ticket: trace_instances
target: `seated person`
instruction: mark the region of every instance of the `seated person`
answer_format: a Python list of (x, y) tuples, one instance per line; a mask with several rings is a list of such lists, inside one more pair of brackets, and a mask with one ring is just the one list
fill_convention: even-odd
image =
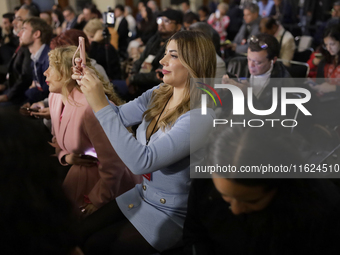
[[(97, 211), (83, 222), (79, 230), (83, 237), (85, 254), (137, 254), (152, 254), (176, 247), (181, 245), (183, 225), (186, 211), (188, 193), (191, 181), (190, 176), (190, 150), (200, 153), (198, 158), (191, 158), (195, 162), (202, 159), (202, 146), (199, 142), (190, 146), (190, 135), (195, 140), (204, 141), (204, 137), (212, 130), (213, 111), (209, 108), (206, 115), (201, 115), (200, 100), (202, 93), (198, 83), (190, 84), (190, 79), (204, 79), (214, 77), (216, 64), (216, 53), (211, 38), (201, 32), (195, 31), (180, 31), (172, 36), (166, 46), (165, 53), (159, 64), (163, 65), (164, 83), (149, 90), (135, 100), (129, 102), (120, 107), (110, 104), (106, 98), (101, 83), (95, 75), (87, 69), (78, 68), (72, 78), (77, 79), (81, 78), (81, 88), (105, 132), (119, 156), (134, 174), (143, 174), (143, 183), (128, 191), (106, 206)], [(140, 123), (136, 137), (126, 131), (125, 126), (135, 125)], [(84, 77), (80, 76), (80, 72), (85, 72)]]
[(109, 78), (111, 80), (121, 79), (121, 75), (119, 55), (117, 50), (108, 42), (108, 48), (106, 48), (105, 41), (103, 37), (103, 25), (99, 19), (91, 19), (86, 25), (83, 30), (87, 37), (89, 41), (90, 45), (89, 56), (91, 59), (95, 59), (97, 63), (104, 67)]
[(295, 40), (292, 34), (288, 31), (272, 17), (268, 17), (270, 18), (262, 18), (260, 23), (260, 27), (261, 33), (265, 33), (269, 34), (273, 36), (277, 39), (280, 44), (280, 52), (279, 57), (282, 61), (285, 66), (290, 66), (289, 60), (290, 62), (293, 58), (295, 51), (296, 47)]
[[(99, 208), (131, 188), (140, 181), (140, 177), (133, 175), (121, 160), (111, 145), (101, 126), (87, 102), (85, 96), (81, 91), (79, 85), (71, 77), (73, 64), (72, 59), (77, 50), (77, 46), (70, 46), (56, 48), (49, 53), (50, 65), (44, 74), (51, 93), (49, 97), (49, 104), (52, 123), (53, 145), (56, 149), (56, 153), (61, 164), (64, 165), (72, 165), (63, 183), (64, 190), (78, 212), (85, 216), (89, 215)], [(91, 66), (90, 59), (86, 57), (86, 64), (89, 69), (93, 70), (103, 84), (103, 89), (110, 100), (117, 105), (121, 105), (121, 101), (113, 91), (112, 86)], [(79, 52), (75, 55), (79, 58)]]
[(249, 3), (244, 6), (243, 11), (243, 15), (244, 23), (235, 37), (233, 43), (232, 48), (238, 53), (246, 53), (248, 48), (248, 40), (251, 36), (259, 33), (259, 25), (261, 18), (259, 15), (259, 8), (257, 4), (255, 3)]
[(12, 13), (6, 13), (2, 15), (2, 25), (1, 23), (2, 32), (0, 42), (0, 65), (7, 65), (19, 44), (18, 38), (13, 32), (13, 27), (12, 22), (14, 18), (14, 14)]
[[(0, 106), (13, 105), (20, 105), (26, 101), (25, 91), (27, 90), (32, 83), (32, 78), (33, 70), (31, 66), (31, 54), (27, 46), (21, 46), (12, 57), (9, 63), (7, 72), (6, 80), (4, 84), (0, 84)], [(30, 8), (26, 5), (22, 5), (16, 13), (13, 22), (13, 32), (18, 36), (23, 27), (23, 22), (27, 19), (37, 14), (35, 9)]]
[[(273, 173), (270, 178), (257, 178), (251, 173), (236, 173), (212, 173), (212, 179), (195, 179), (191, 187), (188, 204), (188, 210), (183, 233), (186, 246), (186, 254), (208, 255), (227, 254), (235, 255), (244, 254), (325, 254), (334, 254), (338, 252), (339, 227), (340, 197), (339, 191), (333, 183), (326, 179), (292, 179), (282, 178), (279, 173)], [(299, 165), (304, 163), (292, 138), (283, 136), (280, 132), (271, 128), (244, 128), (240, 125), (230, 128), (220, 126), (210, 140), (207, 158), (207, 166), (235, 166), (238, 171), (241, 166), (258, 166), (262, 165), (280, 166)]]
[(220, 42), (222, 43), (226, 40), (227, 36), (227, 32), (226, 32), (230, 22), (230, 18), (225, 14), (227, 13), (229, 9), (229, 5), (225, 3), (220, 3), (217, 8), (216, 12), (211, 14), (207, 22), (217, 31), (220, 37)]
[(320, 101), (317, 108), (316, 118), (319, 123), (332, 126), (337, 126), (340, 122), (340, 107), (339, 103), (340, 93), (340, 29), (339, 25), (333, 25), (328, 28), (324, 33), (323, 39), (324, 43), (322, 53), (323, 51), (323, 59), (319, 63), (317, 67), (317, 75), (316, 84), (310, 84), (311, 89), (315, 91)]
[(1, 240), (1, 254), (5, 255), (18, 254), (57, 254), (84, 255), (77, 246), (77, 237), (72, 226), (77, 219), (74, 214), (71, 204), (62, 190), (61, 185), (60, 169), (56, 167), (55, 157), (51, 157), (53, 151), (45, 139), (45, 128), (35, 122), (20, 115), (17, 110), (9, 108), (0, 112), (0, 135), (0, 197), (1, 203), (0, 208), (1, 214), (0, 225), (2, 229)]
[(133, 99), (141, 94), (145, 91), (160, 83), (162, 79), (156, 71), (161, 71), (161, 66), (159, 62), (163, 55), (168, 39), (182, 28), (182, 13), (175, 10), (167, 10), (160, 13), (157, 19), (158, 27), (158, 32), (147, 42), (145, 49), (138, 60), (134, 62), (131, 72), (125, 81), (113, 81), (113, 83), (118, 89), (121, 94), (126, 95), (126, 99), (129, 100)]
[(271, 82), (271, 78), (290, 78), (290, 74), (282, 63), (277, 61), (280, 50), (279, 43), (274, 36), (266, 34), (259, 34), (250, 36), (247, 57), (247, 65), (242, 66), (240, 67), (238, 63), (231, 60), (228, 65), (227, 71), (238, 76), (237, 69), (241, 69), (243, 74), (247, 74), (245, 77), (239, 76), (239, 78), (247, 78), (250, 80), (246, 80), (241, 83), (238, 83), (230, 79), (228, 75), (224, 75), (223, 83), (235, 84), (245, 89), (250, 85), (253, 89), (253, 94), (266, 109), (270, 108), (272, 104), (272, 88), (285, 86), (289, 85), (282, 79), (277, 79)]

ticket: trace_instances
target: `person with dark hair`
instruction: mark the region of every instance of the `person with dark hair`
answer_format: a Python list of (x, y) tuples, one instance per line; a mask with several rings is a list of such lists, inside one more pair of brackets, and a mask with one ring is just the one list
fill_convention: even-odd
[(87, 3), (83, 8), (83, 13), (78, 16), (77, 19), (77, 23), (79, 24), (83, 24), (85, 21), (85, 25), (89, 20), (96, 18), (100, 19), (102, 16), (99, 10), (98, 10), (96, 5), (91, 3)]
[(189, 0), (185, 0), (181, 2), (180, 7), (180, 8), (184, 15), (188, 13), (192, 13), (192, 12), (190, 8), (190, 2)]
[[(282, 63), (277, 61), (280, 51), (280, 44), (274, 36), (266, 34), (259, 34), (257, 35), (252, 35), (248, 41), (247, 61), (247, 65), (242, 66), (242, 71), (247, 74), (246, 77), (249, 77), (249, 82), (245, 80), (242, 84), (236, 83), (241, 87), (245, 88), (249, 86), (253, 87), (253, 94), (266, 109), (270, 108), (272, 104), (272, 88), (275, 87), (279, 88), (283, 86), (288, 86), (288, 83), (283, 80), (285, 79), (277, 79), (271, 81), (271, 78), (289, 78), (291, 77), (288, 71)], [(229, 79), (229, 75), (225, 75), (223, 83), (231, 82), (232, 85), (236, 82)], [(240, 64), (231, 60), (227, 69), (232, 70), (234, 65), (238, 65)]]
[(124, 16), (124, 6), (120, 4), (117, 4), (114, 10), (115, 20), (115, 22), (114, 27), (118, 34), (119, 35), (118, 40), (118, 48), (119, 54), (122, 59), (127, 59), (128, 36), (129, 31), (128, 27), (128, 23), (125, 17)]
[(274, 4), (270, 12), (270, 16), (272, 16), (282, 24), (292, 24), (296, 22), (297, 16), (297, 10), (293, 7), (292, 3), (288, 0), (274, 0)]
[(240, 0), (230, 0), (229, 3), (229, 9), (227, 13), (227, 17), (228, 15), (230, 19), (229, 27), (228, 25), (227, 31), (228, 39), (231, 41), (233, 41), (235, 37), (242, 25), (243, 21), (243, 11), (240, 7)]
[(20, 45), (28, 47), (31, 54), (32, 63), (31, 63), (33, 71), (32, 73), (33, 81), (31, 86), (25, 93), (27, 100), (30, 104), (40, 101), (46, 98), (49, 93), (48, 86), (45, 81), (45, 78), (43, 74), (47, 69), (49, 65), (48, 56), (48, 52), (50, 51), (49, 44), (52, 37), (53, 32), (52, 27), (48, 25), (45, 21), (41, 19), (36, 17), (32, 17), (24, 21), (22, 29), (19, 34), (20, 38)]
[(157, 69), (161, 69), (160, 60), (163, 56), (168, 39), (182, 28), (183, 17), (181, 12), (176, 10), (167, 10), (160, 13), (157, 19), (158, 27), (158, 32), (151, 38), (149, 40), (145, 47), (145, 49), (138, 60), (134, 62), (131, 72), (126, 80), (126, 83), (118, 85), (118, 83), (112, 82), (116, 85), (123, 91), (129, 90), (127, 97), (127, 99), (133, 99), (140, 95), (145, 91), (160, 83), (163, 79), (156, 72)]
[(313, 86), (312, 88), (319, 92), (319, 93), (340, 92), (340, 25), (334, 25), (325, 30), (323, 38), (324, 42), (323, 46), (326, 51), (323, 51), (324, 59), (319, 63), (317, 71), (317, 78), (327, 78), (330, 80), (320, 85)]
[(144, 5), (141, 9), (142, 20), (141, 21), (139, 26), (137, 26), (137, 36), (140, 37), (141, 41), (142, 41), (143, 45), (146, 45), (148, 41), (157, 31), (157, 24), (156, 19), (155, 19), (151, 9), (149, 7), (145, 6)]
[(73, 29), (77, 29), (82, 30), (86, 24), (86, 22), (85, 20), (81, 21), (78, 23), (78, 17), (81, 15), (77, 16), (76, 15), (74, 10), (71, 6), (67, 6), (63, 11), (64, 20), (65, 20), (62, 26), (62, 32), (65, 32), (66, 30)]
[(62, 25), (64, 21), (64, 17), (61, 10), (57, 9), (56, 9), (52, 11), (51, 15), (53, 22), (53, 34), (58, 35), (62, 33)]
[(28, 6), (28, 7), (32, 9), (32, 12), (35, 13), (31, 16), (39, 16), (40, 12), (40, 8), (37, 4), (32, 1), (34, 0), (24, 0), (24, 4)]
[(199, 7), (197, 12), (199, 17), (199, 21), (203, 22), (207, 22), (207, 21), (209, 17), (209, 12), (210, 14), (208, 7), (207, 7), (203, 5), (204, 6), (201, 6)]
[[(179, 31), (170, 38), (163, 53), (163, 58), (159, 61), (163, 67), (164, 83), (149, 90), (140, 97), (118, 108), (109, 103), (100, 87), (102, 86), (95, 75), (87, 69), (78, 68), (72, 78), (81, 80), (81, 88), (111, 143), (119, 156), (134, 174), (143, 174), (143, 183), (128, 191), (87, 218), (82, 224), (79, 231), (83, 236), (85, 254), (123, 254), (128, 255), (137, 253), (141, 255), (162, 252), (181, 245), (183, 225), (186, 213), (187, 197), (191, 181), (189, 174), (190, 170), (190, 151), (201, 152), (202, 145), (198, 143), (190, 144), (190, 136), (194, 141), (203, 140), (212, 128), (213, 112), (209, 107), (206, 115), (201, 115), (200, 102), (202, 91), (198, 82), (191, 83), (192, 79), (198, 79), (204, 82), (215, 75), (216, 52), (210, 37), (199, 31)], [(140, 123), (136, 137), (126, 131), (125, 126), (134, 125)], [(200, 157), (191, 158), (194, 162), (202, 159), (203, 154), (199, 153)], [(80, 72), (84, 72), (85, 76), (79, 76)]]
[(189, 12), (185, 14), (184, 13), (183, 20), (183, 28), (187, 30), (188, 30), (190, 25), (195, 23), (199, 21), (199, 17), (194, 13), (193, 12)]
[[(284, 254), (336, 254), (338, 250), (339, 228), (340, 198), (339, 189), (328, 179), (290, 179), (275, 177), (278, 179), (248, 178), (237, 171), (226, 176), (214, 172), (211, 179), (195, 179), (191, 186), (188, 204), (188, 210), (183, 233), (186, 246), (186, 254), (208, 255), (221, 254), (269, 254), (273, 255)], [(273, 128), (245, 128), (237, 124), (231, 128), (221, 127), (216, 129), (211, 138), (206, 157), (208, 166), (234, 166), (239, 170), (241, 166), (257, 166), (261, 164), (275, 166), (299, 165), (305, 163), (297, 149), (292, 137), (283, 136), (281, 132)]]
[(255, 3), (249, 3), (244, 6), (243, 11), (244, 16), (243, 14), (244, 23), (235, 37), (233, 43), (232, 47), (236, 52), (241, 53), (246, 53), (248, 48), (248, 40), (251, 36), (256, 34), (259, 33), (259, 25), (261, 18), (259, 15), (259, 8), (257, 4)]
[(14, 35), (12, 23), (15, 17), (13, 13), (6, 13), (2, 15), (1, 33), (0, 44), (0, 65), (7, 65), (19, 44), (18, 39), (18, 37)]
[(49, 254), (53, 255), (66, 254), (79, 255), (83, 254), (77, 246), (77, 237), (72, 227), (76, 219), (70, 202), (66, 197), (60, 185), (61, 180), (60, 169), (56, 166), (57, 161), (55, 157), (50, 157), (54, 150), (46, 142), (49, 136), (45, 128), (34, 120), (20, 115), (18, 111), (10, 107), (0, 109), (0, 134), (0, 158), (0, 198), (1, 202), (0, 206), (1, 216), (0, 220), (1, 234), (1, 254), (5, 255), (16, 254)]
[[(28, 89), (32, 82), (31, 58), (30, 59), (31, 54), (27, 46), (20, 47), (13, 55), (9, 63), (7, 72), (8, 74), (4, 83), (5, 84), (0, 84), (0, 106), (3, 106), (11, 104), (20, 105), (26, 100), (25, 91)], [(34, 13), (31, 8), (24, 4), (16, 13), (13, 22), (13, 34), (18, 35), (22, 28), (24, 20), (31, 18)]]
[(295, 40), (292, 34), (283, 27), (275, 18), (271, 17), (265, 17), (267, 18), (262, 18), (260, 24), (260, 29), (261, 33), (265, 33), (273, 36), (277, 39), (280, 44), (280, 53), (279, 57), (282, 61), (285, 66), (290, 66), (290, 62), (293, 58), (295, 51), (296, 47)]
[(316, 80), (317, 84), (310, 85), (311, 89), (315, 91), (320, 100), (317, 109), (316, 116), (317, 122), (323, 124), (335, 127), (340, 124), (340, 107), (339, 103), (340, 93), (340, 25), (333, 25), (326, 29), (324, 33), (322, 50), (323, 58), (318, 61), (316, 78), (325, 78)]
[(127, 51), (129, 55), (133, 62), (139, 59), (139, 58), (141, 54), (144, 50), (146, 45), (150, 38), (154, 36), (157, 31), (157, 25), (156, 20), (153, 14), (151, 9), (148, 7), (143, 5), (140, 12), (142, 16), (141, 15), (142, 19), (141, 21), (137, 26), (137, 39), (134, 40), (130, 42)]

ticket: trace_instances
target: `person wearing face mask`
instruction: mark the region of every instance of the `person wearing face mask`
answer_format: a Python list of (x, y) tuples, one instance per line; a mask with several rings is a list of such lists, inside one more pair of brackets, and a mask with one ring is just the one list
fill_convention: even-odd
[[(250, 255), (261, 254), (334, 254), (338, 253), (339, 226), (340, 198), (339, 189), (328, 179), (290, 179), (274, 177), (278, 179), (262, 178), (249, 178), (236, 172), (227, 175), (213, 174), (211, 179), (195, 179), (192, 184), (189, 196), (188, 211), (183, 231), (186, 254), (204, 255), (227, 254), (233, 255), (246, 254)], [(272, 128), (245, 128), (237, 124), (231, 128), (221, 127), (216, 129), (210, 140), (207, 158), (207, 166), (225, 166), (230, 164), (238, 169), (242, 166), (255, 166), (271, 164), (273, 166), (296, 164), (303, 164), (304, 162), (290, 137), (283, 136), (280, 131)]]

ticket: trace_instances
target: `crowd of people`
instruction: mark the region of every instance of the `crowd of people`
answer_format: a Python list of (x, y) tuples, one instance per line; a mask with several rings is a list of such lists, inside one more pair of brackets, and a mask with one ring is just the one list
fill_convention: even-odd
[[(194, 12), (189, 1), (185, 0), (176, 6), (158, 8), (156, 1), (139, 1), (136, 16), (132, 6), (117, 5), (103, 13), (92, 3), (84, 5), (79, 14), (70, 6), (54, 5), (50, 11), (41, 12), (39, 6), (31, 0), (25, 0), (23, 5), (3, 15), (0, 42), (0, 126), (1, 211), (5, 213), (0, 222), (4, 254), (189, 254), (333, 254), (337, 252), (340, 204), (340, 193), (336, 182), (326, 179), (282, 179), (242, 178), (237, 172), (227, 177), (215, 173), (208, 179), (192, 179), (191, 168), (204, 162), (211, 165), (299, 165), (308, 163), (306, 151), (316, 126), (328, 134), (334, 131), (340, 123), (340, 1), (320, 5), (321, 1), (259, 0), (210, 1), (208, 6), (201, 6)], [(300, 125), (293, 129), (268, 127), (255, 128), (243, 126), (216, 127), (211, 123), (217, 118), (235, 118), (233, 90), (219, 89), (221, 106), (208, 100), (206, 112), (202, 114), (203, 95), (210, 94), (202, 86), (212, 82), (237, 86), (250, 99), (257, 111), (271, 111), (275, 96), (279, 108), (271, 113), (274, 119), (281, 117), (281, 94), (273, 92), (286, 87), (304, 88), (305, 94), (296, 94), (302, 101), (309, 96), (309, 102), (300, 103), (286, 115)], [(310, 44), (301, 50), (303, 37), (310, 38)], [(297, 116), (299, 111), (310, 112), (311, 116)], [(59, 174), (62, 166), (66, 174)]]

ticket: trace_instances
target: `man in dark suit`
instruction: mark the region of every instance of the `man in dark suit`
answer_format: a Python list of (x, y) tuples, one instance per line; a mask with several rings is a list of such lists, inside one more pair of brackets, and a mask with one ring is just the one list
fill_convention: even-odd
[[(22, 46), (24, 47), (19, 46), (11, 59), (8, 67), (8, 71), (5, 83), (0, 85), (0, 106), (8, 105), (13, 104), (21, 104), (26, 100), (24, 93), (28, 89), (32, 82), (32, 69), (30, 65), (31, 61), (30, 54), (28, 47)], [(18, 35), (21, 30), (23, 25), (23, 21), (35, 15), (36, 13), (35, 9), (33, 9), (26, 5), (23, 5), (18, 11), (15, 15), (15, 19), (13, 21), (13, 30), (14, 34)]]
[(119, 36), (118, 43), (118, 50), (121, 58), (125, 59), (127, 56), (128, 36), (129, 31), (128, 27), (128, 23), (124, 16), (124, 6), (120, 4), (117, 4), (114, 11), (115, 17), (115, 26), (114, 26)]
[(63, 10), (63, 15), (65, 20), (63, 26), (63, 32), (70, 29), (75, 29), (82, 30), (86, 24), (86, 21), (84, 20), (80, 20), (79, 24), (78, 21), (78, 15), (77, 17), (73, 9), (70, 5)]
[(44, 73), (47, 69), (49, 65), (49, 61), (48, 52), (50, 51), (49, 44), (51, 38), (53, 33), (52, 29), (45, 21), (41, 19), (36, 17), (32, 17), (24, 21), (23, 28), (19, 34), (20, 38), (20, 45), (28, 47), (31, 54), (31, 58), (32, 60), (31, 64), (33, 71), (33, 82), (29, 89), (24, 92), (28, 102), (32, 104), (32, 103), (40, 101), (48, 97), (49, 92), (49, 88), (45, 81)]

